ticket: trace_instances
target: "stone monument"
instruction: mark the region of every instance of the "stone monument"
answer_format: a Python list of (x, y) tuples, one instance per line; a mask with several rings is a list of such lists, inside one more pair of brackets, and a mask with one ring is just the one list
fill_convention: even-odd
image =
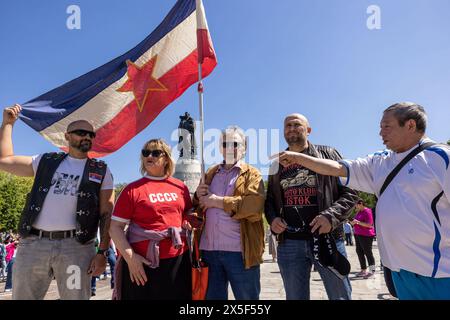
[(177, 160), (174, 177), (183, 181), (189, 189), (192, 197), (201, 179), (201, 164), (196, 158), (197, 154), (195, 136), (195, 122), (188, 112), (185, 112), (185, 114), (179, 117), (180, 121), (178, 128), (179, 142), (177, 148), (180, 153), (178, 161)]

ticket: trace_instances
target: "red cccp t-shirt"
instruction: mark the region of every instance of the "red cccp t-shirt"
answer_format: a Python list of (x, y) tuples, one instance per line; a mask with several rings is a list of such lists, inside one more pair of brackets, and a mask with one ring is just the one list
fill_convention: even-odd
[[(120, 194), (113, 211), (112, 219), (118, 221), (128, 223), (134, 222), (141, 227), (147, 230), (161, 231), (171, 227), (181, 227), (182, 222), (185, 218), (185, 214), (192, 206), (189, 190), (183, 182), (173, 177), (169, 177), (162, 180), (155, 180), (151, 177), (146, 176), (126, 186)], [(170, 238), (165, 238), (160, 243), (160, 259), (171, 258), (183, 254), (187, 248), (187, 244), (183, 240), (183, 246), (179, 249), (175, 249)], [(144, 257), (146, 256), (149, 240), (131, 244), (134, 251)]]

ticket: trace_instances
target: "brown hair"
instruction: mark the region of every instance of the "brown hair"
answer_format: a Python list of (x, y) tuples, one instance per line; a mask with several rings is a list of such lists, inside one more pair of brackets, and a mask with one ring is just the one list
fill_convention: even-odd
[[(166, 176), (170, 176), (174, 173), (175, 165), (175, 164), (171, 156), (171, 149), (169, 145), (162, 139), (152, 139), (148, 141), (143, 145), (143, 149), (147, 149), (150, 148), (162, 150), (165, 154), (166, 159), (167, 163), (164, 169), (164, 172)], [(140, 171), (142, 175), (146, 175), (146, 170), (144, 164), (144, 158), (141, 153), (140, 156)]]

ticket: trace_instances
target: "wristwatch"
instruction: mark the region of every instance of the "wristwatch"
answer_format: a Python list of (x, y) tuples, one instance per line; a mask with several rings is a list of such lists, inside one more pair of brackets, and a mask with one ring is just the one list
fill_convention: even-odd
[(104, 250), (102, 249), (97, 249), (97, 254), (101, 254), (102, 255), (106, 258), (108, 257), (110, 252), (109, 253), (109, 249)]

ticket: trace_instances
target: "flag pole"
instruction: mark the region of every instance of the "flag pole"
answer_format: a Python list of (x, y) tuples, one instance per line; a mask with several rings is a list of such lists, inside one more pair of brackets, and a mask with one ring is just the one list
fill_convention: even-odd
[(202, 65), (200, 62), (198, 65), (198, 74), (199, 80), (198, 84), (199, 104), (200, 129), (200, 150), (201, 172), (201, 183), (204, 184), (205, 182), (205, 174), (204, 153), (204, 125), (203, 104), (203, 93), (202, 72)]

